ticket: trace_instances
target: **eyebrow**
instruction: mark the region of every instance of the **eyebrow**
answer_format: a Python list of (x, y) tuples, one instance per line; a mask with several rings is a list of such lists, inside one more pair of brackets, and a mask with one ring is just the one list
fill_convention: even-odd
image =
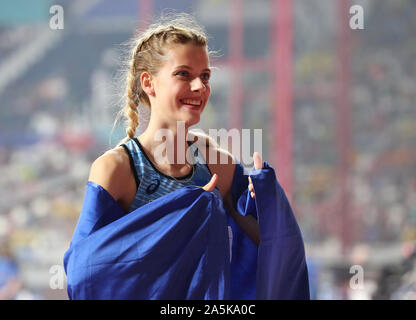
[[(185, 65), (181, 65), (174, 68), (176, 71), (176, 69), (185, 68), (191, 70), (193, 69), (189, 66)], [(206, 71), (211, 72), (211, 69), (207, 68), (205, 69), (203, 69), (202, 72)]]

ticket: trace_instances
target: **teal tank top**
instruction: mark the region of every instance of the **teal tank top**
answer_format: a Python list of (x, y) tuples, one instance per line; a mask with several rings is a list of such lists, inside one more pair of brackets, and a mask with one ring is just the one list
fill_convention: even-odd
[[(148, 157), (138, 139), (136, 137), (121, 145), (125, 150), (129, 157), (131, 166), (136, 183), (137, 189), (136, 195), (128, 211), (128, 213), (154, 200), (178, 189), (188, 186), (205, 186), (211, 179), (212, 175), (206, 162), (196, 145), (188, 141), (188, 145), (192, 156), (194, 165), (190, 173), (185, 176), (173, 178), (159, 171)], [(218, 188), (216, 186), (213, 191), (220, 195)]]

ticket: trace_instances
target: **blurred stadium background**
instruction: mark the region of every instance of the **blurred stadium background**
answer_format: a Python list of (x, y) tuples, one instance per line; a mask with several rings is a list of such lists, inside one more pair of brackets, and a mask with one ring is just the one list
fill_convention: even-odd
[[(0, 7), (0, 200), (0, 299), (67, 299), (65, 286), (56, 288), (56, 277), (62, 273), (62, 257), (68, 246), (81, 208), (90, 165), (95, 158), (114, 145), (124, 134), (122, 125), (111, 131), (118, 105), (116, 80), (121, 44), (131, 37), (133, 30), (167, 8), (192, 13), (209, 33), (211, 49), (222, 53), (211, 63), (217, 67), (212, 76), (212, 95), (199, 128), (263, 128), (263, 158), (272, 164), (289, 196), (304, 236), (307, 253), (313, 299), (416, 299), (415, 241), (416, 237), (416, 25), (416, 2), (412, 0), (263, 0), (259, 1), (241, 0), (121, 0), (56, 1), (2, 0)], [(51, 30), (49, 9), (52, 5), (61, 5), (64, 10), (64, 30)], [(364, 10), (364, 30), (351, 30), (349, 7), (360, 4)], [(353, 286), (351, 268), (354, 264), (363, 267), (364, 285), (360, 288)]]

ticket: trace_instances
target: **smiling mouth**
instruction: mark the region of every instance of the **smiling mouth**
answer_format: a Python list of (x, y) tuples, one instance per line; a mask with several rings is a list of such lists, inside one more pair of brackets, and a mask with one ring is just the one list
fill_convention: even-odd
[(202, 100), (192, 99), (181, 99), (180, 102), (186, 105), (188, 105), (196, 107), (200, 107), (202, 104)]

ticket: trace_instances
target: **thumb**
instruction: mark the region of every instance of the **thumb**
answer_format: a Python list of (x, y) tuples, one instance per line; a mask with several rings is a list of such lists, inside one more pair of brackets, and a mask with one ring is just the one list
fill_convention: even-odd
[(264, 165), (263, 164), (262, 158), (261, 157), (259, 153), (258, 152), (254, 152), (253, 154), (254, 166), (256, 170), (262, 169)]
[(218, 179), (218, 175), (216, 174), (214, 174), (209, 182), (203, 187), (202, 187), (205, 191), (209, 191), (209, 192), (213, 190), (217, 183)]

